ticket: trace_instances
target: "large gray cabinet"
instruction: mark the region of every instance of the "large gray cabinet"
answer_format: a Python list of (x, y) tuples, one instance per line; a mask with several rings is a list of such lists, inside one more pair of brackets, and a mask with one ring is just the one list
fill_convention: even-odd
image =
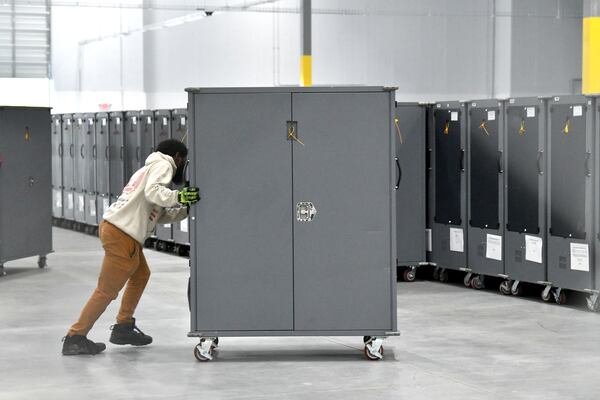
[[(466, 130), (467, 120), (464, 102), (446, 102), (435, 104), (431, 117), (429, 127), (430, 131), (431, 151), (428, 201), (429, 205), (430, 226), (432, 238), (428, 261), (442, 268), (459, 269), (465, 269), (467, 264), (467, 178), (465, 173), (466, 161), (467, 134)], [(445, 280), (446, 276), (443, 269), (439, 279)]]
[(552, 97), (548, 103), (548, 149), (549, 153), (548, 184), (548, 211), (547, 215), (548, 237), (548, 249), (547, 253), (548, 279), (553, 285), (561, 289), (570, 289), (584, 291), (593, 289), (593, 270), (594, 266), (593, 249), (593, 193), (594, 159), (593, 155), (594, 133), (593, 125), (594, 117), (593, 99), (581, 96)]
[[(467, 174), (468, 246), (468, 267), (473, 273), (485, 276), (499, 276), (504, 275), (504, 245), (503, 241), (504, 227), (504, 130), (504, 104), (497, 99), (470, 101), (468, 108)], [(482, 276), (475, 280), (474, 285), (482, 284)]]
[(0, 107), (0, 275), (3, 275), (3, 264), (8, 261), (38, 255), (40, 256), (39, 267), (45, 266), (45, 256), (52, 251), (52, 214), (51, 137), (48, 131), (51, 121), (50, 110), (46, 108), (14, 107)]
[(396, 331), (396, 285), (395, 186), (397, 178), (393, 131), (394, 91), (381, 88), (285, 88), (247, 89), (189, 89), (191, 184), (201, 187), (202, 200), (191, 208), (191, 336), (322, 335), (326, 334), (386, 336)]
[(505, 230), (505, 272), (512, 280), (537, 283), (545, 283), (547, 279), (546, 272), (546, 252), (547, 248), (546, 237), (546, 162), (547, 158), (546, 143), (546, 110), (545, 99), (533, 98), (514, 98), (507, 101), (505, 115), (505, 130), (506, 158), (505, 171), (506, 187), (504, 196), (506, 221)]
[[(394, 127), (398, 176), (396, 184), (397, 191), (396, 200), (397, 248), (397, 265), (414, 267), (426, 261), (426, 233), (425, 229), (426, 209), (426, 168), (425, 164), (426, 150), (426, 107), (415, 103), (397, 103), (395, 108)], [(408, 269), (403, 276), (407, 280), (414, 280), (414, 271)]]

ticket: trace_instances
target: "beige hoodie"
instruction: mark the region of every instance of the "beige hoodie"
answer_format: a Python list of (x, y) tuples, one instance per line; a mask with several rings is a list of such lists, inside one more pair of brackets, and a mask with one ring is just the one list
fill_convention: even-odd
[(171, 182), (176, 169), (176, 165), (172, 157), (159, 152), (154, 152), (148, 156), (144, 166), (133, 175), (116, 202), (111, 205), (104, 213), (103, 219), (114, 225), (142, 244), (145, 240), (154, 230), (157, 223), (166, 224), (182, 220), (187, 217), (187, 208), (178, 203), (178, 192), (167, 187)]

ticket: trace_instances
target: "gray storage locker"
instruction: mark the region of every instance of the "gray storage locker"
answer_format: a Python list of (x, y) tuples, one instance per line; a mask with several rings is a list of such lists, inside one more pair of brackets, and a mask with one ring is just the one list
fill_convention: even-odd
[(0, 107), (0, 189), (0, 252), (0, 275), (4, 275), (4, 263), (12, 260), (39, 255), (38, 266), (43, 268), (46, 264), (46, 255), (52, 251), (52, 163), (51, 159), (52, 151), (51, 138), (48, 134), (48, 127), (51, 123), (50, 108), (18, 107)]
[[(96, 140), (93, 153), (94, 165), (96, 173), (95, 200), (89, 200), (89, 209), (96, 205), (95, 214), (88, 216), (95, 219), (98, 224), (102, 218), (104, 210), (107, 209), (110, 203), (110, 177), (111, 173), (110, 166), (110, 133), (109, 114), (105, 112), (96, 113), (95, 126)], [(94, 225), (93, 222), (87, 222), (91, 225)]]
[(475, 288), (483, 288), (485, 276), (500, 276), (505, 277), (504, 270), (503, 240), (504, 228), (504, 152), (504, 103), (498, 100), (491, 99), (468, 102), (467, 178), (467, 197), (468, 233), (467, 263), (470, 273), (465, 276), (465, 283)]
[[(505, 171), (506, 187), (504, 195), (506, 220), (504, 237), (505, 247), (505, 273), (513, 281), (509, 289), (514, 294), (520, 294), (520, 282), (545, 284), (547, 280), (546, 271), (546, 173), (546, 105), (544, 99), (530, 97), (509, 99), (506, 105), (505, 116), (505, 150), (506, 156)], [(503, 292), (508, 292), (504, 286)]]
[(595, 146), (595, 171), (594, 186), (595, 190), (594, 200), (595, 208), (594, 219), (595, 223), (594, 236), (595, 248), (594, 255), (595, 255), (594, 270), (595, 281), (594, 288), (596, 292), (592, 295), (588, 301), (588, 306), (592, 311), (600, 311), (600, 300), (598, 294), (600, 290), (600, 97), (595, 97), (595, 123), (594, 134), (596, 139), (594, 144)]
[(467, 145), (467, 118), (464, 103), (456, 102), (435, 103), (430, 121), (431, 129), (431, 169), (429, 192), (429, 198), (431, 214), (431, 250), (429, 254), (429, 261), (438, 267), (435, 273), (436, 277), (443, 281), (447, 280), (446, 268), (461, 270), (465, 270), (467, 266), (467, 180), (465, 174), (466, 161), (465, 152)]
[(74, 122), (72, 114), (62, 114), (62, 159), (63, 195), (63, 216), (68, 225), (75, 221), (75, 165), (76, 149), (74, 139)]
[(110, 157), (110, 177), (109, 181), (110, 195), (110, 204), (114, 203), (117, 199), (125, 185), (125, 140), (124, 131), (125, 127), (124, 122), (124, 112), (113, 112), (109, 114), (109, 143), (110, 149), (109, 153)]
[[(182, 141), (189, 149), (189, 140), (187, 120), (187, 109), (174, 109), (172, 112), (172, 138)], [(189, 236), (189, 220), (187, 217), (186, 219), (174, 224), (173, 225), (173, 240), (177, 247), (177, 252), (181, 255), (185, 255), (187, 251), (187, 247), (190, 243)], [(174, 188), (180, 189), (183, 185), (179, 186), (175, 186)]]
[(396, 154), (397, 168), (399, 173), (396, 185), (397, 191), (396, 200), (397, 248), (397, 265), (410, 267), (403, 271), (404, 280), (411, 281), (415, 279), (415, 270), (417, 266), (426, 261), (426, 232), (424, 228), (426, 224), (425, 176), (426, 172), (425, 162), (426, 122), (426, 107), (415, 103), (396, 103), (394, 122), (396, 137)]
[(189, 89), (191, 150), (190, 159), (191, 184), (200, 187), (202, 200), (191, 208), (191, 336), (206, 338), (195, 350), (198, 360), (210, 359), (215, 336), (270, 336), (365, 335), (366, 357), (379, 359), (382, 337), (396, 334), (396, 261), (395, 186), (397, 179), (393, 124), (394, 90), (370, 87), (350, 88), (271, 88)]
[(56, 218), (63, 218), (63, 188), (62, 165), (63, 152), (62, 133), (62, 116), (58, 114), (56, 115), (52, 115), (51, 126), (51, 143), (52, 147), (51, 151), (52, 169), (52, 215)]
[[(154, 139), (155, 147), (162, 141), (171, 138), (172, 127), (171, 112), (170, 110), (154, 110)], [(158, 250), (164, 250), (173, 245), (173, 241), (172, 224), (158, 224), (156, 227), (156, 238), (157, 240), (156, 245)]]
[(557, 96), (548, 101), (548, 151), (549, 155), (548, 182), (548, 211), (547, 215), (548, 233), (548, 279), (556, 288), (555, 297), (560, 303), (564, 302), (564, 289), (587, 291), (593, 290), (593, 217), (593, 151), (594, 137), (593, 122), (594, 112), (591, 99), (581, 96)]
[(87, 119), (85, 114), (75, 114), (73, 127), (74, 157), (74, 178), (75, 182), (74, 199), (74, 213), (75, 221), (79, 224), (86, 222), (86, 191), (89, 185), (89, 172), (90, 168), (86, 158), (86, 137), (89, 137), (89, 122), (85, 123)]
[(125, 147), (126, 153), (125, 176), (127, 182), (134, 173), (144, 165), (146, 159), (153, 149), (153, 113), (149, 110), (141, 111), (128, 111), (125, 115)]

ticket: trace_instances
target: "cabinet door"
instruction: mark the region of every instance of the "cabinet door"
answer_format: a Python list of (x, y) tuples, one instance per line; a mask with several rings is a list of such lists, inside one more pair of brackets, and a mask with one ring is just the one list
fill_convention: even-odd
[(109, 130), (109, 119), (107, 114), (101, 114), (103, 115), (98, 115), (96, 123), (96, 137), (95, 150), (92, 154), (95, 160), (96, 174), (96, 193), (106, 197), (109, 193), (110, 187), (110, 176), (112, 173), (110, 170), (110, 160), (111, 154)]
[(407, 265), (425, 261), (426, 238), (425, 231), (425, 207), (426, 203), (425, 196), (425, 108), (418, 105), (398, 105), (396, 112), (395, 127), (397, 136), (395, 142), (399, 171), (396, 206), (397, 242), (397, 259), (398, 265)]
[(393, 329), (392, 288), (396, 256), (392, 242), (394, 174), (392, 178), (392, 115), (390, 94), (386, 92), (374, 93), (293, 93), (292, 103), (293, 119), (298, 124), (294, 131), (300, 142), (293, 142), (293, 198), (295, 213), (299, 205), (313, 204), (317, 214), (311, 222), (302, 222), (294, 215), (294, 289), (295, 329), (299, 331)]
[(192, 207), (191, 242), (192, 275), (191, 279), (192, 331), (214, 331), (291, 330), (293, 326), (292, 226), (291, 144), (286, 139), (285, 127), (291, 113), (290, 94), (240, 93), (234, 94), (195, 94), (190, 104), (193, 115), (193, 132), (191, 158), (191, 182), (200, 188), (201, 201)]
[(109, 169), (110, 173), (109, 185), (111, 196), (117, 198), (125, 185), (125, 154), (124, 131), (123, 113), (112, 113), (109, 118), (110, 123), (109, 127), (110, 165)]
[(51, 218), (52, 214), (51, 177), (51, 141), (48, 135), (48, 129), (51, 119), (49, 109), (37, 108), (9, 108), (0, 111), (1, 142), (4, 160), (0, 166), (0, 187), (3, 192), (0, 196), (0, 209), (2, 213), (0, 223), (0, 237), (2, 241), (0, 248), (0, 260), (10, 260), (38, 254), (45, 254), (51, 250)]

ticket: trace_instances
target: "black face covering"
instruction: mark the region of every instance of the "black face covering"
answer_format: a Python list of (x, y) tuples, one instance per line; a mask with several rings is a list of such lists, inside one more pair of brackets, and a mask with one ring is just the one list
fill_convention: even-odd
[(172, 182), (177, 185), (180, 185), (184, 183), (184, 176), (185, 164), (179, 166), (176, 171), (172, 179)]

